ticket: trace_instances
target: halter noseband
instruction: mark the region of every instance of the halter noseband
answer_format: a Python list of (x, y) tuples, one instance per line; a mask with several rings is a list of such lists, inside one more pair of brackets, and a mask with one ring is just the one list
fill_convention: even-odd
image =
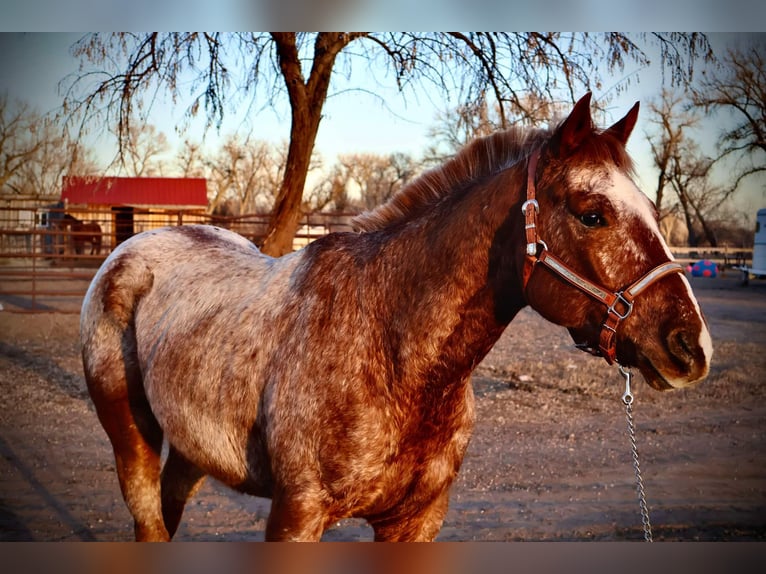
[(536, 199), (535, 178), (537, 165), (540, 155), (540, 149), (533, 152), (529, 159), (527, 174), (527, 198), (521, 208), (525, 218), (526, 254), (523, 275), (523, 287), (526, 294), (527, 284), (538, 264), (543, 264), (567, 282), (603, 304), (607, 307), (607, 313), (601, 328), (598, 348), (594, 348), (584, 343), (575, 345), (580, 349), (603, 358), (611, 365), (616, 361), (616, 331), (619, 323), (631, 314), (634, 299), (650, 285), (668, 275), (674, 273), (683, 273), (683, 268), (679, 263), (670, 261), (657, 266), (621, 291), (613, 292), (588, 280), (573, 270), (561, 260), (549, 252), (546, 243), (540, 239), (537, 229), (537, 216), (539, 212), (539, 205)]

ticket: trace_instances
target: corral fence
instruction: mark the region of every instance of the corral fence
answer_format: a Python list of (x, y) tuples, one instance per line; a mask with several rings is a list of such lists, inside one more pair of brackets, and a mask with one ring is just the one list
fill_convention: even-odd
[[(94, 209), (18, 208), (5, 207), (0, 212), (0, 313), (9, 312), (25, 313), (42, 312), (78, 313), (86, 290), (97, 269), (115, 247), (131, 236), (148, 229), (197, 223), (209, 223), (230, 229), (259, 245), (267, 229), (269, 214), (255, 214), (229, 217), (213, 216), (198, 210), (115, 208)], [(294, 248), (300, 248), (317, 238), (336, 231), (350, 231), (352, 214), (309, 213), (302, 216), (294, 242)]]
[(708, 247), (697, 247), (679, 246), (677, 247), (670, 247), (671, 252), (676, 260), (685, 265), (692, 264), (700, 260), (709, 260), (715, 262), (723, 272), (734, 267), (747, 266), (752, 266), (753, 247), (734, 247), (730, 246)]
[[(159, 227), (201, 223), (210, 223), (229, 228), (259, 245), (267, 229), (269, 214), (255, 214), (232, 217), (211, 216), (199, 210), (142, 209), (117, 207), (99, 209), (11, 208), (5, 207), (0, 213), (0, 312), (45, 312), (78, 313), (86, 290), (97, 269), (112, 250), (127, 238), (142, 231)], [(715, 248), (673, 247), (670, 251), (685, 265), (701, 259), (714, 260), (722, 271), (735, 266), (748, 265), (752, 258), (752, 248), (719, 247)], [(335, 231), (350, 231), (352, 214), (309, 213), (302, 216), (293, 247), (299, 248), (319, 237)]]

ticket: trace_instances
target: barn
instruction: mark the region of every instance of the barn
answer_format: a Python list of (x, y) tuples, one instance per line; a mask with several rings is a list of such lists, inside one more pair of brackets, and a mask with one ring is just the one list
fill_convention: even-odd
[(207, 184), (205, 178), (127, 177), (98, 177), (64, 176), (61, 197), (68, 216), (82, 222), (98, 224), (101, 228), (104, 245), (113, 247), (135, 234), (145, 230), (170, 225), (177, 225), (204, 221), (208, 203), (207, 196)]

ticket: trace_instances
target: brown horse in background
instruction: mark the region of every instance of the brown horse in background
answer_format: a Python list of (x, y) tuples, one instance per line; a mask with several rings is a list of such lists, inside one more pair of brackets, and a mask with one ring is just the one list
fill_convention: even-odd
[(90, 243), (90, 255), (97, 255), (101, 253), (102, 237), (102, 230), (99, 224), (95, 222), (82, 222), (78, 223), (73, 223), (71, 227), (72, 237), (76, 254), (83, 254), (85, 250), (85, 245)]
[[(92, 282), (82, 307), (81, 335), (85, 377), (100, 420), (112, 442), (121, 489), (134, 520), (136, 540), (169, 540), (177, 530), (185, 504), (208, 474), (237, 490), (273, 499), (265, 534), (268, 540), (319, 540), (326, 527), (345, 517), (363, 517), (373, 526), (376, 540), (434, 540), (448, 507), (449, 490), (462, 462), (475, 419), (470, 375), (520, 309), (528, 304), (549, 320), (568, 328), (577, 344), (611, 361), (638, 368), (650, 385), (659, 390), (695, 384), (707, 375), (712, 348), (707, 326), (689, 285), (661, 237), (652, 203), (633, 184), (625, 143), (636, 122), (637, 106), (607, 131), (592, 126), (588, 94), (555, 130), (507, 130), (476, 141), (440, 168), (427, 172), (381, 207), (358, 218), (359, 233), (333, 233), (279, 259), (265, 256), (243, 237), (212, 226), (189, 226), (144, 232), (122, 243), (108, 258)], [(169, 444), (167, 459), (161, 469), (163, 438)]]
[(102, 242), (102, 230), (99, 224), (95, 222), (85, 222), (66, 212), (61, 219), (56, 222), (56, 226), (62, 230), (62, 232), (67, 234), (67, 252), (80, 255), (84, 254), (86, 244), (90, 244), (90, 255), (96, 255), (100, 254)]

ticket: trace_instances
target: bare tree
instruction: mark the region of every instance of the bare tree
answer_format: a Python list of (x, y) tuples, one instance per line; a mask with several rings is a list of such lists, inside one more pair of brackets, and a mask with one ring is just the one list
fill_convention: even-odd
[(424, 152), (423, 164), (428, 166), (440, 164), (452, 156), (474, 138), (488, 135), (498, 130), (507, 128), (512, 125), (535, 126), (555, 122), (559, 117), (563, 117), (568, 105), (541, 98), (532, 93), (521, 99), (522, 108), (515, 108), (506, 103), (507, 110), (503, 111), (500, 103), (495, 103), (492, 107), (484, 97), (478, 101), (460, 105), (454, 108), (437, 112), (435, 124), (428, 130), (430, 143)]
[[(729, 196), (726, 190), (712, 184), (710, 178), (715, 161), (704, 154), (694, 137), (694, 131), (700, 123), (700, 118), (690, 106), (685, 96), (664, 90), (658, 100), (649, 103), (650, 123), (656, 126), (655, 130), (647, 135), (658, 176), (655, 205), (660, 215), (661, 225), (669, 234), (673, 229), (673, 219), (682, 216), (687, 229), (687, 240), (690, 245), (698, 245), (701, 235), (713, 246), (717, 245), (715, 229), (711, 223), (722, 204)], [(663, 226), (664, 219), (670, 220)], [(671, 193), (666, 195), (667, 188)]]
[(60, 194), (62, 176), (67, 175), (92, 175), (98, 171), (92, 150), (86, 148), (80, 143), (69, 138), (61, 126), (50, 117), (42, 116), (32, 111), (24, 103), (11, 107), (6, 98), (0, 95), (0, 188), (20, 194), (32, 196), (51, 196)]
[(206, 159), (202, 145), (196, 142), (186, 139), (178, 153), (176, 160), (177, 165), (182, 177), (188, 178), (197, 177), (208, 178), (208, 167), (206, 164), (210, 161)]
[(264, 141), (254, 140), (240, 141), (237, 135), (232, 134), (225, 141), (218, 153), (208, 162), (209, 174), (214, 192), (210, 207), (211, 212), (215, 212), (218, 207), (227, 200), (236, 204), (238, 214), (261, 212), (267, 212), (273, 207), (274, 197), (284, 170), (284, 155), (281, 150)]
[(666, 208), (664, 200), (665, 188), (674, 176), (674, 171), (679, 167), (673, 158), (680, 157), (680, 150), (688, 137), (688, 131), (699, 124), (699, 116), (683, 108), (687, 102), (683, 95), (663, 89), (659, 99), (649, 103), (650, 118), (649, 123), (657, 126), (655, 131), (646, 135), (650, 144), (653, 160), (658, 173), (655, 204), (661, 219), (671, 211), (670, 207)]
[(371, 209), (387, 200), (420, 171), (420, 165), (410, 155), (400, 152), (386, 155), (366, 153), (341, 155), (327, 177), (313, 190), (310, 196), (315, 206), (321, 209), (332, 203), (336, 211), (351, 209)]
[(131, 176), (140, 177), (162, 176), (162, 156), (171, 149), (166, 135), (158, 130), (154, 125), (133, 121), (130, 126), (125, 145), (125, 166)]
[(563, 90), (573, 102), (582, 90), (599, 84), (601, 64), (605, 62), (610, 70), (623, 70), (627, 60), (645, 67), (650, 60), (635, 41), (654, 43), (659, 47), (663, 69), (669, 68), (673, 82), (687, 81), (694, 59), (713, 56), (705, 35), (679, 33), (630, 36), (624, 34), (542, 33), (324, 33), (218, 34), (125, 34), (87, 36), (75, 45), (75, 53), (104, 70), (82, 70), (69, 82), (64, 106), (87, 122), (104, 110), (107, 122), (115, 125), (122, 145), (129, 134), (130, 121), (147, 95), (149, 108), (159, 90), (166, 90), (174, 100), (188, 89), (193, 100), (187, 111), (190, 118), (204, 106), (209, 125), (221, 123), (226, 103), (236, 105), (238, 96), (253, 96), (266, 81), (265, 91), (270, 102), (285, 91), (292, 111), (289, 144), (284, 173), (262, 250), (276, 256), (290, 251), (300, 214), (303, 193), (315, 141), (334, 71), (338, 66), (349, 73), (355, 62), (381, 61), (402, 92), (425, 82), (434, 85), (444, 93), (460, 92), (461, 99), (470, 103), (488, 94), (504, 112), (507, 104), (523, 114), (525, 98), (530, 94), (549, 99)]
[(755, 226), (755, 213), (750, 209), (742, 207), (736, 207), (730, 204), (726, 204), (717, 210), (715, 219), (709, 221), (719, 245), (726, 245), (740, 247), (753, 247), (754, 239), (753, 230)]
[(305, 195), (302, 208), (305, 212), (328, 210), (338, 212), (354, 211), (359, 209), (360, 205), (349, 193), (349, 182), (347, 170), (340, 162), (336, 162), (329, 172), (309, 189)]
[(707, 112), (711, 111), (730, 112), (735, 123), (722, 132), (718, 144), (719, 155), (717, 161), (731, 157), (741, 161), (732, 176), (733, 183), (729, 191), (734, 193), (743, 179), (766, 170), (766, 40), (761, 34), (748, 48), (729, 49), (722, 59), (721, 65), (709, 73), (704, 73), (698, 87), (692, 91), (693, 103)]
[(699, 244), (698, 224), (704, 236), (711, 246), (717, 246), (717, 240), (713, 228), (708, 222), (708, 218), (714, 214), (726, 196), (721, 197), (720, 189), (711, 185), (709, 177), (714, 161), (701, 153), (694, 140), (688, 139), (676, 148), (670, 162), (670, 168), (668, 172), (668, 180), (674, 191), (686, 222), (689, 233), (687, 242), (694, 247)]
[(396, 153), (385, 156), (374, 154), (350, 154), (339, 157), (339, 161), (344, 167), (349, 179), (356, 185), (363, 208), (370, 209), (385, 202), (416, 174), (417, 169), (411, 157), (402, 153)]
[(428, 138), (431, 143), (425, 148), (423, 161), (427, 165), (437, 165), (442, 163), (452, 156), (472, 139), (490, 134), (497, 129), (500, 119), (499, 114), (495, 114), (495, 118), (490, 118), (489, 106), (486, 99), (482, 99), (478, 101), (460, 105), (455, 108), (437, 111), (435, 123), (428, 129)]
[(15, 185), (21, 193), (38, 196), (51, 196), (60, 195), (63, 175), (95, 175), (100, 172), (92, 150), (83, 146), (81, 142), (74, 141), (62, 132), (60, 125), (49, 118), (45, 118), (38, 125), (35, 136), (39, 144), (33, 154), (29, 156), (14, 178)]
[(43, 139), (38, 136), (38, 126), (41, 121), (39, 115), (31, 111), (27, 105), (20, 103), (11, 103), (5, 95), (0, 94), (0, 189), (6, 188), (15, 192), (21, 192), (19, 182), (14, 182), (14, 178), (25, 165), (38, 151), (43, 144)]
[(422, 165), (410, 155), (402, 152), (396, 152), (386, 155), (368, 153), (346, 154), (339, 156), (329, 173), (310, 192), (304, 205), (304, 211), (329, 208), (335, 211), (370, 209), (379, 205), (388, 199), (422, 171)]

